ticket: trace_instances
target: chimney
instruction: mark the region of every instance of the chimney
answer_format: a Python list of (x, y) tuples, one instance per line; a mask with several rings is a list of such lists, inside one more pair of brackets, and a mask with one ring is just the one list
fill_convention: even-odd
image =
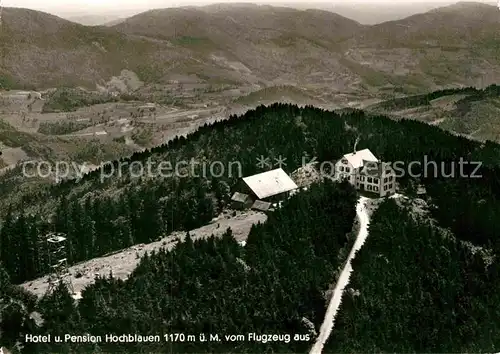
[(356, 154), (357, 150), (356, 147), (357, 149), (357, 145), (359, 141), (359, 136), (358, 136), (355, 141), (353, 149), (353, 153)]

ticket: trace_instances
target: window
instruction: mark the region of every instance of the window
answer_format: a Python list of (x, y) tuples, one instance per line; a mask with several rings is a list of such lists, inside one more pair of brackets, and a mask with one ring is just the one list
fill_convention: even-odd
[(391, 183), (388, 188), (391, 189), (393, 188), (393, 184)]
[(374, 178), (373, 181), (376, 185), (377, 184), (379, 183), (379, 179), (378, 178)]
[(367, 190), (370, 191), (372, 190), (372, 186), (371, 185), (367, 185)]
[(340, 165), (339, 170), (343, 172), (344, 171), (344, 167), (342, 165), (341, 167)]
[(365, 181), (365, 177), (363, 176), (360, 177), (361, 181)]
[(368, 177), (367, 180), (368, 183), (372, 183), (372, 178), (370, 177)]
[(348, 174), (350, 172), (350, 168), (348, 167), (346, 167), (345, 170)]
[(382, 182), (387, 183), (388, 179), (387, 177), (382, 180), (384, 181)]
[(374, 191), (378, 192), (379, 190), (380, 189), (376, 186), (374, 186)]

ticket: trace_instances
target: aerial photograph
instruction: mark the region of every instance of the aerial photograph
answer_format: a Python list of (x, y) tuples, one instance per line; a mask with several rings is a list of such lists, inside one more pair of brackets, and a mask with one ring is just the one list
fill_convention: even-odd
[(0, 0), (0, 354), (99, 353), (287, 354), (446, 353), (500, 353), (500, 12), (500, 2), (443, 0), (257, 0), (251, 3), (227, 0)]

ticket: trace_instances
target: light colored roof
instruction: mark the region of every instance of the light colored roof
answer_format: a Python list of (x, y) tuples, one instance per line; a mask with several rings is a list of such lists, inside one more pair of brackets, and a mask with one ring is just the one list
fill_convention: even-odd
[(231, 200), (233, 201), (240, 202), (244, 203), (244, 202), (248, 201), (249, 197), (247, 194), (239, 193), (240, 192), (235, 192), (232, 197)]
[(363, 150), (355, 152), (357, 153), (352, 153), (344, 155), (343, 158), (347, 159), (349, 163), (354, 167), (352, 168), (358, 168), (363, 166), (363, 160), (373, 162), (377, 162), (379, 161), (372, 153), (369, 149), (365, 149)]
[(243, 180), (259, 199), (263, 199), (272, 196), (293, 190), (298, 188), (292, 179), (280, 168), (244, 178)]
[(260, 200), (256, 200), (253, 204), (251, 208), (263, 211), (266, 211), (270, 209), (272, 205), (271, 203), (262, 201)]

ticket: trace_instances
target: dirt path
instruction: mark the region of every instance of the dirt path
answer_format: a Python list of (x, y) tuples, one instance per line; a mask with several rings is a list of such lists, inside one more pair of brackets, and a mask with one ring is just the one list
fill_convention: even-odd
[(435, 120), (429, 123), (431, 125), (438, 125), (444, 122), (447, 118), (441, 118), (436, 120)]
[(71, 134), (61, 135), (61, 137), (73, 137), (90, 136), (94, 136), (92, 135), (98, 136), (105, 135), (109, 134), (106, 131), (102, 130), (100, 131), (99, 131), (87, 133)]
[(369, 199), (365, 197), (361, 197), (358, 202), (356, 210), (360, 225), (360, 229), (355, 242), (335, 287), (333, 296), (330, 301), (324, 320), (320, 328), (320, 332), (313, 347), (310, 352), (310, 354), (320, 354), (333, 328), (336, 315), (340, 306), (343, 293), (345, 288), (349, 282), (350, 276), (352, 272), (352, 267), (351, 262), (357, 252), (363, 245), (368, 235), (369, 216), (366, 206)]
[[(161, 248), (172, 249), (176, 244), (178, 239), (182, 239), (186, 236), (184, 232), (176, 232), (156, 242), (136, 245), (124, 250), (102, 257), (97, 258), (77, 264), (69, 268), (69, 272), (71, 281), (77, 298), (79, 298), (80, 292), (88, 285), (92, 284), (96, 275), (107, 276), (112, 271), (115, 278), (125, 279), (130, 275), (137, 265), (144, 254)], [(258, 212), (248, 211), (238, 213), (235, 217), (231, 217), (226, 214), (221, 215), (209, 224), (194, 230), (190, 231), (192, 238), (197, 239), (210, 237), (211, 235), (220, 236), (229, 228), (233, 231), (233, 235), (237, 241), (242, 241), (246, 240), (253, 224), (260, 222), (264, 222), (267, 218), (265, 214)], [(48, 286), (47, 277), (43, 277), (20, 285), (39, 296), (42, 296), (46, 291)]]
[(135, 143), (133, 139), (129, 136), (126, 135), (125, 138), (125, 144), (129, 146), (130, 146), (137, 151), (142, 151), (144, 148)]
[(475, 139), (474, 136), (475, 135), (480, 132), (482, 128), (479, 128), (467, 135), (466, 134), (466, 138), (471, 139), (469, 140), (473, 140)]

